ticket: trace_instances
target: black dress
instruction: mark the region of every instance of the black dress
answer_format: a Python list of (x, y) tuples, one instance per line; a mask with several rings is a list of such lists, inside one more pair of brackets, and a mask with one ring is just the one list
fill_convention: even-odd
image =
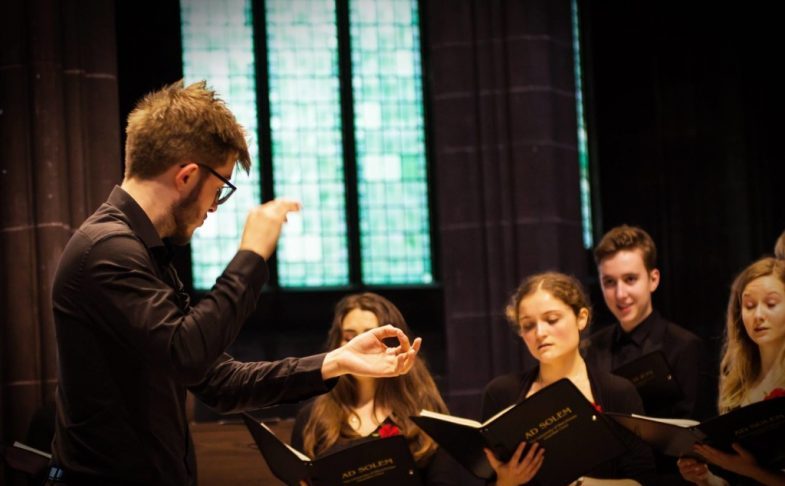
[[(591, 477), (611, 479), (630, 478), (644, 485), (657, 484), (657, 478), (652, 450), (647, 445), (621, 427), (617, 425), (618, 434), (629, 451), (616, 459), (603, 464), (586, 475)], [(588, 377), (596, 405), (603, 411), (644, 414), (640, 397), (631, 382), (611, 374), (599, 372), (587, 366)], [(485, 388), (482, 407), (482, 420), (486, 420), (508, 406), (523, 400), (539, 372), (539, 365), (527, 371), (499, 376), (490, 382)]]

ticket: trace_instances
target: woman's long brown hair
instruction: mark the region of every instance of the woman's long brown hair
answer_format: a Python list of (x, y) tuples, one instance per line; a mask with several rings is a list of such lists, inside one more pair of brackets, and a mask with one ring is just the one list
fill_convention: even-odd
[[(409, 373), (397, 377), (377, 379), (373, 408), (382, 407), (391, 409), (391, 418), (399, 427), (406, 437), (415, 460), (420, 464), (426, 461), (436, 449), (436, 444), (411, 421), (409, 416), (418, 414), (422, 408), (447, 414), (447, 408), (420, 354)], [(315, 400), (310, 416), (303, 430), (303, 440), (304, 452), (312, 458), (341, 441), (355, 439), (360, 437), (349, 425), (349, 419), (357, 402), (357, 383), (352, 375), (341, 377), (333, 389)], [(392, 323), (411, 338), (410, 330), (401, 313), (393, 303), (381, 296), (373, 293), (363, 293), (345, 296), (336, 306), (326, 346), (328, 350), (338, 348), (342, 342), (342, 323), (347, 314), (355, 308), (374, 313), (380, 326)]]

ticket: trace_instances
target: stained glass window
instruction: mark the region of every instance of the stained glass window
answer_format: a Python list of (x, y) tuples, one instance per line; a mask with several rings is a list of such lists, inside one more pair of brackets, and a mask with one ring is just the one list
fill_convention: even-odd
[(245, 128), (248, 135), (248, 145), (253, 165), (249, 175), (238, 168), (232, 180), (239, 189), (217, 212), (210, 214), (201, 228), (195, 232), (191, 244), (192, 250), (193, 284), (195, 288), (210, 289), (237, 250), (243, 227), (248, 210), (260, 201), (260, 177), (257, 135), (257, 118), (255, 66), (253, 44), (253, 27), (250, 0), (181, 0), (181, 23), (184, 79), (186, 83), (207, 79), (209, 86), (216, 90)]
[(432, 282), (427, 175), (425, 152), (418, 5), (417, 0), (350, 0), (352, 80), (355, 120), (355, 135), (363, 282), (374, 284), (397, 284), (428, 283)]
[(574, 63), (576, 108), (579, 169), (580, 173), (580, 190), (584, 247), (588, 249), (593, 248), (593, 228), (592, 219), (588, 145), (583, 100), (583, 91), (582, 72), (580, 58), (580, 36), (577, 0), (572, 0), (571, 4)]
[[(277, 251), (277, 283), (283, 287), (312, 287), (357, 284), (426, 284), (432, 282), (431, 248), (422, 92), (418, 0), (349, 0), (348, 12), (336, 10), (336, 0), (268, 0), (263, 3), (264, 24), (255, 24), (251, 0), (181, 0), (184, 73), (187, 82), (204, 79), (221, 94), (248, 132), (254, 167), (250, 176), (236, 174), (238, 191), (195, 235), (191, 245), (195, 288), (209, 289), (237, 248), (247, 210), (261, 201), (260, 164), (269, 164), (274, 195), (299, 199), (304, 209), (285, 226)], [(256, 100), (254, 30), (264, 37), (267, 51), (258, 55), (265, 60), (268, 93)], [(258, 160), (257, 101), (269, 112), (270, 160)], [(340, 60), (351, 60), (351, 79), (342, 80), (351, 92), (354, 126), (342, 126), (348, 101), (342, 98)], [(356, 144), (348, 162), (343, 148), (347, 132)], [(338, 43), (340, 26), (348, 25), (348, 40), (343, 48)], [(350, 223), (358, 228), (357, 241), (351, 246), (347, 229)], [(346, 180), (356, 181), (357, 185), (347, 192)], [(353, 258), (348, 247), (355, 247), (360, 254)], [(348, 221), (348, 214), (357, 214), (359, 221)], [(349, 281), (352, 274), (359, 275), (360, 282)], [(361, 267), (353, 273), (351, 264)]]
[(300, 214), (290, 219), (282, 234), (277, 253), (279, 284), (292, 287), (349, 284), (349, 274), (341, 121), (336, 14), (334, 2), (321, 0), (269, 0), (265, 2), (272, 158), (275, 194), (301, 200), (303, 209)]

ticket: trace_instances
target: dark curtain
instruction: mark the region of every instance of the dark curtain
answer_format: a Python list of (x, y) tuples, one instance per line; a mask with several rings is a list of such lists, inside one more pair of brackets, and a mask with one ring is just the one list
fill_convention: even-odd
[(655, 295), (655, 304), (665, 316), (705, 338), (716, 356), (719, 352), (730, 283), (740, 270), (764, 253), (771, 254), (775, 239), (785, 227), (785, 208), (781, 197), (785, 171), (781, 141), (785, 126), (785, 76), (778, 67), (782, 48), (780, 20), (785, 7), (772, 4), (765, 8), (704, 2), (646, 2), (584, 2), (586, 46), (590, 59), (593, 123), (590, 127), (599, 184), (602, 231), (623, 223), (640, 225), (650, 232), (658, 245), (662, 282)]
[(531, 357), (502, 317), (507, 298), (525, 275), (553, 268), (583, 277), (587, 274), (582, 243), (570, 1), (566, 0), (442, 2), (429, 0), (424, 15), (427, 63), (431, 77), (429, 83), (432, 158), (440, 261), (444, 294), (445, 324), (450, 407), (453, 413), (478, 417), (482, 389), (493, 376), (521, 369)]
[(56, 357), (50, 297), (52, 279), (61, 251), (73, 231), (104, 199), (113, 185), (121, 179), (113, 3), (97, 0), (46, 1), (6, 0), (0, 4), (0, 193), (0, 235), (0, 258), (2, 297), (0, 381), (0, 441), (7, 444), (25, 438), (31, 415), (45, 403), (52, 400), (56, 381)]

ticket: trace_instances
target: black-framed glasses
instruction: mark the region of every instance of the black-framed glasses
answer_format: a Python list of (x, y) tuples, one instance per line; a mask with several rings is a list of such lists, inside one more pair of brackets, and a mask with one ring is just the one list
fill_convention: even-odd
[(220, 205), (227, 201), (236, 190), (238, 188), (234, 185), (226, 178), (209, 166), (201, 163), (195, 163), (200, 167), (207, 169), (211, 173), (222, 181), (225, 184), (219, 188), (216, 193), (215, 200), (215, 205)]

